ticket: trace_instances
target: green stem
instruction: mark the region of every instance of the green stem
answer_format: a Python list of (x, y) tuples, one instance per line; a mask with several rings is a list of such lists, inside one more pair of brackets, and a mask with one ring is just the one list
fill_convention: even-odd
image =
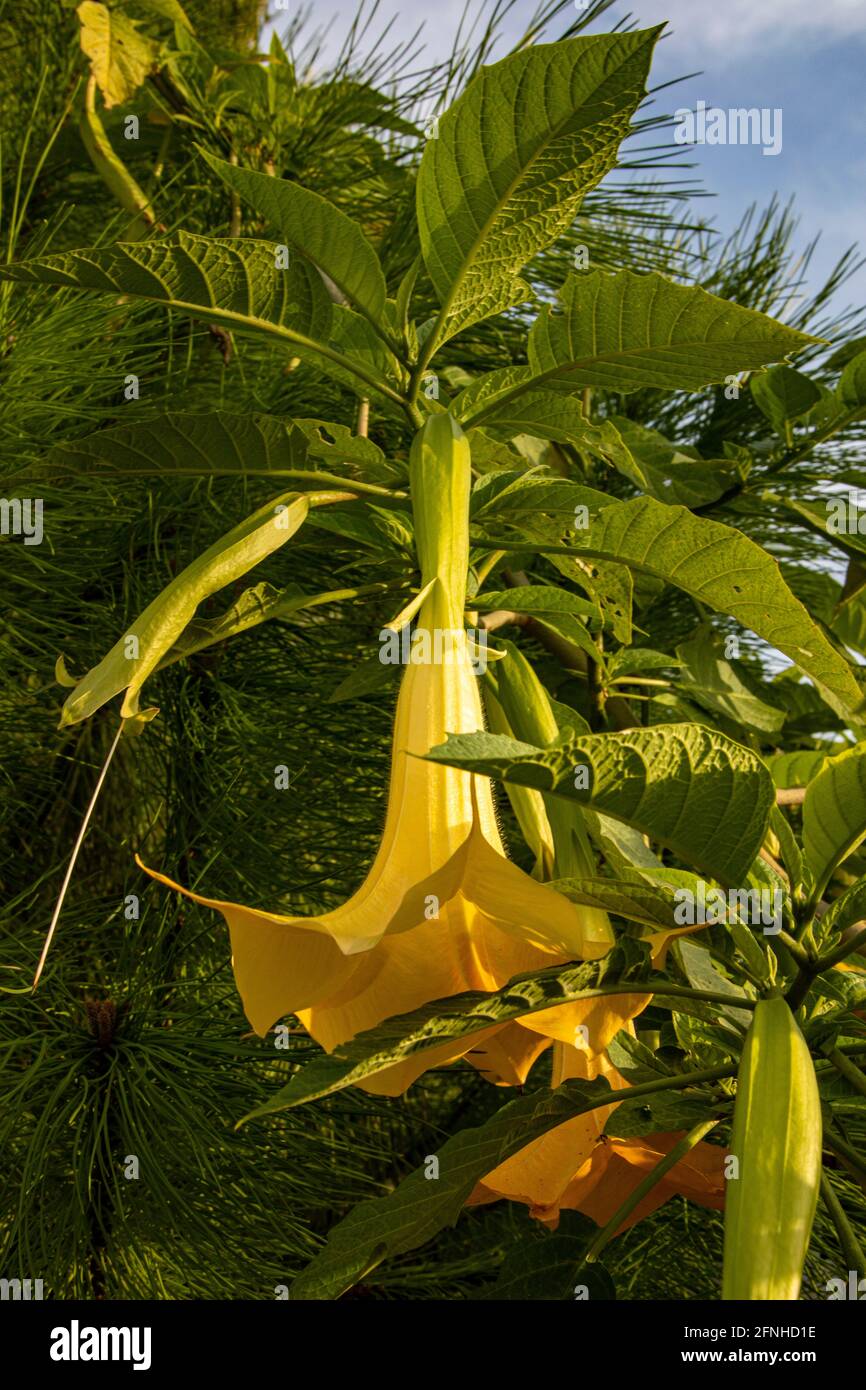
[(841, 1137), (834, 1134), (830, 1136), (825, 1133), (823, 1142), (825, 1146), (856, 1170), (859, 1175), (866, 1178), (866, 1160), (854, 1147)]
[(866, 927), (852, 938), (842, 942), (832, 950), (819, 957), (816, 963), (817, 972), (822, 972), (834, 966), (851, 954), (859, 951), (866, 943)]
[(475, 571), (479, 589), (494, 568), (504, 556), (506, 552), (502, 550), (497, 550), (492, 552), (477, 566)]
[[(585, 990), (580, 990), (569, 996), (566, 1002), (624, 994), (665, 996), (677, 998), (701, 1000), (730, 1007), (732, 1003), (732, 995), (719, 992), (692, 989), (665, 981), (639, 981), (631, 980), (627, 982), (616, 982)], [(759, 1001), (746, 998), (736, 998), (735, 1003), (737, 1009), (754, 1009)]]
[(776, 939), (784, 944), (802, 970), (811, 970), (814, 965), (815, 961), (798, 941), (783, 929), (775, 933)]
[(821, 1179), (821, 1195), (836, 1231), (849, 1270), (854, 1270), (860, 1278), (866, 1273), (866, 1258), (836, 1193), (822, 1168)]
[(712, 1119), (695, 1125), (633, 1190), (593, 1241), (585, 1257), (585, 1263), (590, 1264), (596, 1261), (603, 1250), (616, 1234), (623, 1222), (666, 1174), (711, 1130), (719, 1123), (719, 1119)]
[(849, 1083), (862, 1095), (866, 1096), (866, 1075), (852, 1062), (840, 1052), (838, 1048), (834, 1048), (827, 1055), (832, 1064)]
[(831, 951), (814, 959), (808, 964), (801, 964), (800, 972), (794, 981), (786, 997), (792, 1012), (802, 1004), (816, 978), (839, 963), (851, 954), (857, 952), (866, 942), (866, 927), (853, 937), (841, 943)]

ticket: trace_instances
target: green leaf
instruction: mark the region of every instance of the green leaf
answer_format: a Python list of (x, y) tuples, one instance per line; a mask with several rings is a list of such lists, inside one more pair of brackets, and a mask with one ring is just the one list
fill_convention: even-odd
[(678, 1092), (661, 1092), (656, 1095), (618, 1105), (606, 1123), (604, 1131), (605, 1135), (622, 1138), (635, 1138), (650, 1134), (669, 1133), (681, 1130), (689, 1130), (698, 1124), (711, 1118), (714, 1112), (714, 1103), (709, 1099), (700, 1100), (684, 1096)]
[(604, 909), (626, 919), (656, 930), (676, 929), (679, 925), (674, 915), (676, 905), (673, 889), (644, 882), (606, 878), (566, 878), (551, 881), (551, 886), (572, 901)]
[(124, 104), (134, 96), (156, 63), (160, 49), (160, 44), (139, 31), (135, 23), (118, 9), (110, 9), (94, 0), (83, 0), (76, 10), (80, 23), (80, 45), (90, 64), (90, 69), (102, 95), (106, 108)]
[(807, 865), (815, 879), (815, 899), (820, 898), (834, 870), (866, 837), (866, 744), (861, 744), (827, 760), (809, 785), (803, 805), (803, 846)]
[[(690, 938), (677, 939), (673, 947), (681, 962), (690, 985), (695, 989), (717, 992), (731, 996), (732, 1001), (749, 999), (746, 991), (722, 974), (713, 962), (707, 949)], [(747, 1009), (739, 1009), (732, 1003), (731, 1007), (722, 1006), (720, 1013), (747, 1030), (751, 1021), (751, 1012)]]
[(783, 507), (801, 518), (813, 530), (827, 537), (836, 545), (847, 552), (866, 553), (866, 510), (857, 506), (850, 496), (838, 493), (826, 496), (819, 502), (782, 495), (768, 490), (763, 495), (766, 500)]
[(51, 473), (61, 470), (105, 472), (131, 477), (166, 476), (249, 476), (258, 474), (278, 480), (287, 477), (306, 477), (316, 486), (322, 482), (311, 459), (351, 481), (360, 480), (376, 489), (373, 479), (385, 485), (404, 481), (372, 441), (351, 434), (346, 426), (311, 420), (291, 420), (275, 416), (231, 414), (217, 410), (206, 414), (171, 413), (102, 430), (75, 441), (54, 446), (42, 466)]
[(346, 298), (369, 319), (378, 322), (382, 319), (387, 293), (384, 275), (375, 251), (359, 226), (325, 198), (297, 183), (233, 165), (200, 148), (201, 155), (226, 184), (254, 207), (277, 229), (285, 244), (323, 270)]
[(342, 680), (328, 698), (328, 703), (339, 703), (373, 694), (380, 694), (395, 684), (400, 670), (399, 666), (393, 663), (383, 663), (377, 655), (363, 661)]
[(505, 590), (475, 595), (469, 602), (469, 606), (484, 611), (508, 610), (542, 617), (546, 614), (572, 614), (587, 621), (600, 620), (600, 610), (585, 598), (554, 585), (531, 584)]
[[(589, 386), (622, 393), (653, 387), (668, 390), (699, 390), (732, 374), (772, 362), (817, 341), (766, 316), (713, 296), (698, 286), (682, 286), (656, 273), (638, 274), (627, 270), (612, 274), (600, 271), (569, 276), (561, 293), (561, 307), (557, 312), (545, 305), (529, 335), (529, 364), (539, 385), (545, 381), (573, 389)], [(483, 423), (474, 415), (472, 424)]]
[(160, 670), (171, 663), (249, 630), (265, 621), (285, 618), (309, 608), (337, 602), (359, 596), (358, 590), (346, 589), (306, 594), (293, 585), (279, 591), (268, 583), (264, 582), (244, 591), (225, 613), (215, 618), (192, 620), (158, 666)]
[(479, 1300), (546, 1300), (613, 1300), (616, 1296), (613, 1282), (604, 1267), (597, 1262), (585, 1266), (584, 1256), (597, 1230), (596, 1223), (576, 1212), (562, 1211), (556, 1232), (549, 1232), (537, 1222), (523, 1238), (509, 1246), (496, 1282), (474, 1297)]
[(427, 755), (431, 760), (545, 791), (552, 791), (625, 822), (663, 843), (696, 867), (706, 869), (722, 882), (741, 883), (764, 840), (774, 793), (770, 776), (759, 757), (716, 731), (690, 724), (671, 724), (616, 733), (569, 737), (544, 750), (500, 736), (483, 733), (453, 736)]
[(571, 226), (583, 196), (612, 168), (633, 114), (643, 97), (652, 51), (660, 29), (583, 37), (533, 45), (477, 72), (467, 89), (438, 121), (438, 133), (426, 143), (417, 182), (417, 210), (423, 258), (442, 307), (443, 337), (529, 297), (529, 286), (518, 277), (522, 268)]
[[(700, 458), (695, 450), (680, 448), (666, 439), (661, 433), (620, 416), (614, 416), (606, 423), (618, 432), (624, 452), (618, 457), (610, 453), (611, 462), (645, 492), (663, 502), (693, 507), (706, 505), (716, 500), (739, 480), (740, 471), (736, 462), (726, 459), (707, 461)], [(628, 456), (639, 471), (630, 475), (623, 461)]]
[(174, 24), (179, 24), (191, 34), (195, 32), (193, 26), (178, 0), (134, 0), (138, 7), (154, 13)]
[(770, 828), (779, 842), (781, 861), (788, 875), (791, 889), (796, 893), (804, 884), (807, 876), (802, 851), (787, 819), (779, 807), (774, 805), (771, 814)]
[(140, 712), (137, 704), (142, 685), (176, 643), (193, 618), (196, 608), (205, 598), (241, 577), (267, 556), (283, 545), (303, 523), (309, 508), (308, 498), (286, 494), (269, 502), (219, 540), (183, 570), (146, 608), (98, 665), (85, 675), (63, 705), (60, 728), (85, 720), (121, 691), (126, 691), (121, 713), (124, 718), (152, 717), (156, 710)]
[(673, 584), (716, 611), (728, 613), (790, 658), (810, 677), (831, 709), (848, 718), (862, 705), (863, 697), (849, 663), (836, 651), (786, 585), (773, 558), (739, 531), (679, 507), (667, 507), (646, 496), (604, 508), (585, 532), (578, 533), (575, 549), (583, 554), (619, 562)]
[(780, 365), (767, 372), (756, 374), (750, 379), (751, 393), (758, 407), (776, 431), (784, 437), (786, 425), (807, 413), (821, 398), (821, 389), (805, 375), (786, 365)]
[(0, 267), (0, 278), (27, 283), (43, 283), (137, 296), (242, 332), (279, 340), (290, 350), (311, 345), (322, 350), (331, 328), (332, 304), (319, 274), (303, 260), (285, 270), (277, 268), (274, 244), (246, 239), (215, 239), (179, 232), (169, 239), (113, 245), (46, 256)]
[(602, 492), (537, 469), (525, 471), (502, 471), (484, 476), (473, 490), (470, 507), (473, 521), (488, 527), (493, 519), (528, 516), (532, 517), (541, 512), (553, 515), (561, 514), (573, 520), (578, 506), (585, 506), (591, 517), (602, 508), (610, 505), (610, 497)]
[(840, 378), (837, 388), (837, 395), (844, 406), (849, 409), (858, 409), (866, 406), (866, 350), (860, 352), (846, 364)]
[(805, 786), (817, 775), (827, 758), (827, 754), (821, 751), (807, 750), (798, 750), (788, 753), (776, 754), (766, 760), (776, 786), (782, 788)]
[(828, 910), (821, 919), (820, 926), (822, 937), (828, 936), (832, 933), (841, 933), (849, 927), (862, 922), (866, 917), (866, 880), (860, 880), (834, 899)]
[[(613, 467), (637, 487), (662, 501), (677, 502), (692, 507), (713, 502), (740, 477), (737, 465), (728, 459), (705, 463), (694, 453), (680, 451), (660, 434), (621, 417), (613, 417), (594, 424), (586, 420), (580, 398), (549, 389), (536, 389), (523, 392), (495, 406), (485, 420), (485, 430), (502, 439), (510, 439), (522, 432), (557, 442), (568, 443)], [(468, 391), (459, 400), (461, 412), (469, 409)]]
[(373, 505), (368, 505), (361, 509), (350, 503), (343, 506), (333, 506), (310, 517), (310, 525), (316, 528), (331, 531), (367, 547), (378, 553), (391, 557), (395, 554), (405, 561), (414, 558), (414, 540), (408, 517), (393, 511), (385, 510)]
[(608, 668), (611, 678), (623, 675), (643, 675), (664, 670), (673, 671), (680, 667), (682, 663), (677, 657), (647, 648), (631, 647), (616, 652), (608, 659)]
[(759, 699), (739, 676), (735, 667), (724, 655), (724, 643), (709, 624), (701, 626), (687, 642), (679, 644), (676, 650), (685, 667), (684, 677), (679, 683), (681, 688), (708, 709), (765, 734), (777, 734), (785, 720), (784, 712)]

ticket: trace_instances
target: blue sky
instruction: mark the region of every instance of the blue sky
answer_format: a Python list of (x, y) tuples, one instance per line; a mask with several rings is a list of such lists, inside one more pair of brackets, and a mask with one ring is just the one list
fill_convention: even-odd
[[(630, 13), (642, 28), (669, 20), (669, 34), (656, 51), (652, 80), (654, 85), (699, 69), (703, 74), (658, 95), (659, 109), (694, 108), (701, 99), (710, 107), (768, 107), (782, 110), (782, 149), (777, 156), (767, 156), (753, 145), (706, 145), (694, 148), (687, 157), (714, 198), (701, 200), (700, 211), (727, 230), (753, 200), (763, 205), (775, 191), (784, 200), (795, 195), (802, 244), (822, 232), (808, 283), (814, 289), (845, 248), (855, 241), (866, 243), (866, 0), (633, 0), (609, 12), (617, 16)], [(401, 6), (394, 0), (380, 0), (380, 20), (394, 18), (393, 38), (407, 38), (422, 19), (425, 23), (426, 58), (442, 58), (449, 52), (464, 0), (414, 0)], [(321, 0), (314, 14), (336, 47), (358, 5), (352, 0)], [(535, 10), (535, 0), (518, 0), (503, 29), (505, 39), (516, 39)], [(866, 267), (849, 284), (844, 301), (866, 304)], [(610, 27), (607, 17), (596, 28)]]

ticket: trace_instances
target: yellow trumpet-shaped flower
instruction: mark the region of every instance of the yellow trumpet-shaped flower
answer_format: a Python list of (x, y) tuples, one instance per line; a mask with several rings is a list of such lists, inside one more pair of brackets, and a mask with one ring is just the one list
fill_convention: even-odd
[[(394, 1015), (413, 1010), (428, 1002), (469, 990), (495, 991), (517, 974), (605, 953), (610, 943), (600, 940), (593, 916), (523, 872), (504, 856), (489, 780), (422, 759), (449, 734), (483, 729), (482, 709), (463, 617), (468, 560), (469, 448), (465, 437), (449, 415), (432, 416), (413, 445), (410, 467), (417, 547), (425, 592), (396, 707), (386, 823), (379, 849), (364, 883), (343, 906), (315, 917), (282, 916), (188, 892), (187, 896), (221, 911), (230, 929), (235, 977), (246, 1013), (255, 1031), (263, 1036), (281, 1017), (293, 1013), (327, 1050)], [(398, 1095), (425, 1069), (465, 1054), (495, 1080), (522, 1080), (538, 1052), (553, 1035), (572, 1039), (590, 1005), (579, 1001), (501, 1028), (430, 1050), (371, 1081), (367, 1088)], [(188, 891), (148, 869), (155, 878), (182, 892)], [(497, 1051), (493, 1034), (502, 1034)]]
[[(533, 1141), (486, 1176), (474, 1189), (466, 1205), (484, 1205), (504, 1198), (527, 1205), (533, 1217), (554, 1230), (564, 1209), (578, 1210), (604, 1227), (644, 1178), (683, 1136), (683, 1131), (630, 1138), (604, 1136), (605, 1125), (616, 1107), (615, 1102), (571, 1119)], [(650, 1213), (678, 1193), (706, 1207), (723, 1210), (725, 1194), (725, 1149), (700, 1141), (652, 1188), (618, 1228), (617, 1235)], [(556, 1044), (553, 1084), (557, 1085), (571, 1076), (589, 1079), (604, 1075), (615, 1092), (627, 1085), (604, 1053), (594, 1056), (563, 1044)], [(633, 1033), (632, 1023), (624, 1024)]]

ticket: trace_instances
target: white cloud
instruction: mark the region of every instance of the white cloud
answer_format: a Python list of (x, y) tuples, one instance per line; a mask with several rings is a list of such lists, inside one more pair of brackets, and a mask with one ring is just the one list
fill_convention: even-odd
[(757, 43), (765, 44), (769, 52), (805, 41), (821, 43), (858, 36), (866, 38), (866, 9), (862, 0), (634, 0), (631, 11), (642, 24), (669, 20), (679, 54), (685, 49), (699, 52), (705, 66), (717, 65)]

